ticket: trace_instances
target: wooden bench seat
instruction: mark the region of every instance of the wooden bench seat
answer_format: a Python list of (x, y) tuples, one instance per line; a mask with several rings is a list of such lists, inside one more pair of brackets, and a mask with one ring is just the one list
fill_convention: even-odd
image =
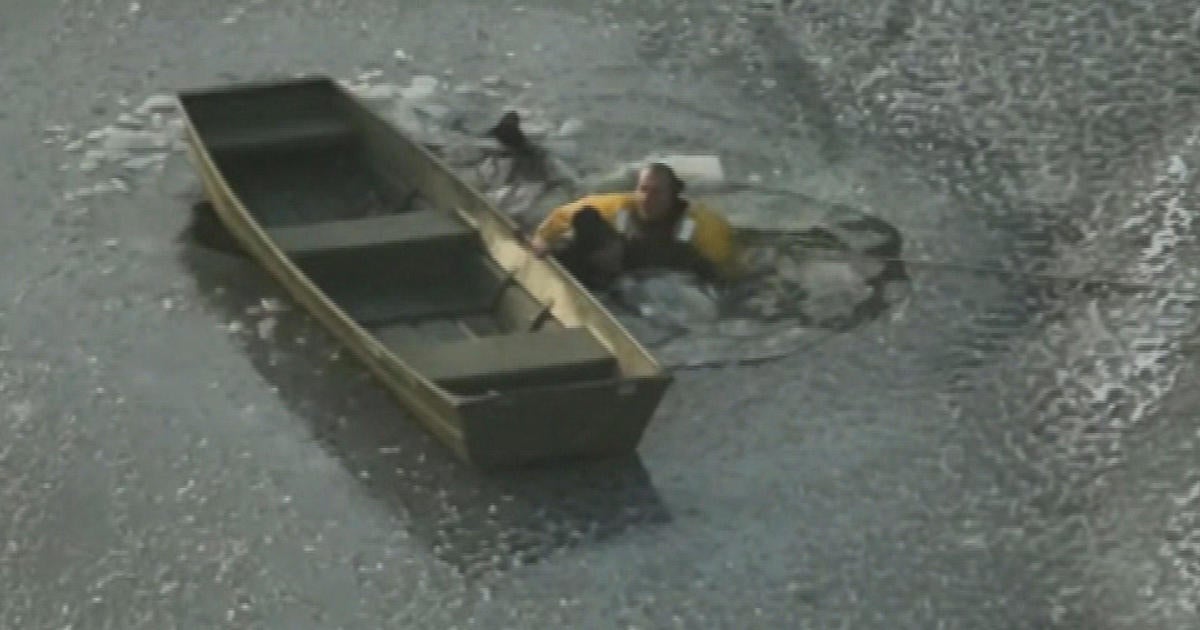
[(207, 146), (219, 158), (244, 158), (273, 156), (277, 158), (298, 150), (314, 150), (347, 145), (354, 140), (354, 129), (345, 121), (333, 118), (292, 121), (286, 124), (268, 124), (240, 125), (211, 134)]
[(485, 310), (491, 307), (503, 278), (486, 260), (475, 231), (456, 218), (438, 210), (430, 209), (348, 220), (334, 220), (310, 224), (267, 228), (271, 239), (331, 298), (361, 324), (375, 324)]
[(384, 249), (402, 251), (407, 248), (442, 247), (449, 245), (472, 243), (476, 236), (474, 230), (461, 221), (438, 209), (421, 210), (346, 220), (339, 220), (267, 229), (270, 236), (285, 253), (297, 258), (339, 253), (360, 254), (363, 250)]
[(617, 368), (616, 358), (585, 328), (549, 328), (536, 331), (486, 336), (441, 342), (424, 339), (409, 326), (395, 326), (375, 331), (378, 338), (401, 359), (431, 380), (452, 391), (463, 393), (480, 393), (486, 390), (604, 378), (613, 375)]

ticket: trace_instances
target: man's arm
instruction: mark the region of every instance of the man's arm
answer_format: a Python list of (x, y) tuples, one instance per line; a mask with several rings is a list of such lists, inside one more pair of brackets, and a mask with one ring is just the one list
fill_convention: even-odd
[(595, 208), (606, 221), (613, 225), (621, 209), (629, 204), (632, 196), (628, 194), (601, 194), (599, 195), (589, 195), (554, 209), (538, 227), (530, 239), (531, 248), (541, 256), (554, 249), (571, 228), (573, 216), (583, 208), (590, 206)]
[(695, 209), (691, 214), (696, 223), (695, 232), (692, 238), (692, 244), (700, 255), (708, 262), (716, 276), (722, 279), (733, 279), (739, 272), (736, 237), (732, 227), (725, 218), (710, 208), (702, 207)]
[(536, 255), (543, 256), (550, 252), (553, 247), (569, 229), (573, 215), (583, 206), (583, 200), (579, 200), (554, 209), (535, 230), (530, 240), (530, 247)]

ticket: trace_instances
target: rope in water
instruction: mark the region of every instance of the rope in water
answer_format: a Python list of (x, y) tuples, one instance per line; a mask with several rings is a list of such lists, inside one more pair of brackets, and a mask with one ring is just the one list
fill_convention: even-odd
[[(936, 260), (881, 256), (863, 253), (849, 253), (843, 250), (826, 249), (827, 255), (836, 252), (842, 254), (834, 259), (859, 258), (868, 258), (885, 263), (897, 262), (914, 268), (942, 269), (968, 273), (986, 274), (1076, 285), (1081, 289), (1104, 288), (1130, 292), (1169, 292), (1182, 295), (1200, 295), (1200, 286), (1178, 287), (1116, 277), (1100, 278), (1110, 270), (1098, 269), (1079, 275), (1040, 271), (1007, 269), (1000, 265), (981, 265), (948, 260)], [(829, 202), (821, 200), (810, 194), (788, 188), (768, 185), (760, 182), (728, 180), (718, 183), (696, 185), (701, 195), (754, 191), (775, 195), (791, 197), (816, 206), (829, 206)], [(564, 183), (575, 192), (583, 192), (588, 188), (583, 183), (585, 178), (562, 159), (547, 151), (547, 155), (563, 177)], [(754, 229), (755, 232), (785, 234), (802, 230), (784, 229)], [(911, 234), (913, 230), (903, 230)]]
[(1078, 285), (1083, 288), (1100, 287), (1133, 292), (1167, 292), (1179, 294), (1194, 294), (1200, 297), (1200, 287), (1185, 287), (1162, 285), (1141, 281), (1118, 278), (1106, 278), (1098, 277), (1106, 270), (1097, 270), (1079, 275), (1070, 275), (1061, 273), (1006, 269), (999, 265), (979, 265), (950, 261), (925, 260), (902, 257), (892, 257), (819, 248), (815, 248), (808, 251), (817, 253), (813, 257), (827, 260), (868, 259), (884, 263), (900, 263), (908, 267), (952, 270), (962, 272), (1003, 276), (1019, 279), (1027, 279), (1047, 281)]
[[(836, 259), (857, 258), (867, 258), (886, 263), (895, 262), (916, 268), (943, 269), (971, 273), (997, 275), (1013, 278), (1022, 278), (1079, 285), (1084, 288), (1099, 287), (1135, 292), (1157, 291), (1200, 295), (1200, 286), (1170, 286), (1112, 276), (1105, 278), (1098, 277), (1112, 271), (1103, 268), (1095, 269), (1079, 275), (1043, 271), (1008, 269), (1001, 265), (973, 264), (949, 260), (916, 259), (904, 257), (892, 257), (820, 247), (809, 250), (841, 253)], [(828, 206), (829, 202), (824, 202), (809, 194), (785, 188), (766, 186), (752, 182), (724, 182), (726, 191), (755, 191), (793, 197), (812, 204)], [(753, 228), (753, 232), (782, 234), (803, 232), (803, 229), (784, 229), (778, 230)], [(899, 230), (899, 232), (911, 234), (913, 229)]]

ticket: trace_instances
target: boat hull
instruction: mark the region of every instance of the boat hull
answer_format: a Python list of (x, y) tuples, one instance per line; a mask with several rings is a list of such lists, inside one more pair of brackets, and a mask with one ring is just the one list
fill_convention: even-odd
[[(618, 456), (634, 451), (672, 379), (602, 305), (556, 263), (533, 256), (520, 238), (514, 223), (458, 178), (433, 155), (329, 79), (319, 78), (233, 86), (180, 93), (188, 152), (214, 210), (241, 247), (267, 271), (312, 316), (373, 373), (415, 419), (462, 459), (484, 468), (502, 468), (573, 459)], [(613, 372), (557, 382), (542, 381), (535, 370), (510, 385), (455, 390), (416, 363), (417, 354), (384, 339), (380, 328), (333, 296), (338, 286), (325, 281), (284, 242), (265, 202), (248, 207), (245, 190), (233, 184), (227, 155), (234, 145), (254, 146), (275, 129), (267, 112), (281, 101), (296, 103), (309, 116), (308, 127), (348, 130), (383, 173), (401, 171), (409, 185), (429, 201), (426, 212), (441, 212), (470, 227), (488, 266), (499, 274), (501, 287), (511, 285), (539, 311), (527, 328), (536, 329), (548, 321), (564, 333), (585, 331), (612, 358)], [(499, 339), (485, 336), (478, 347), (483, 348)], [(274, 139), (273, 151), (286, 153)], [(450, 264), (435, 258), (429, 264)], [(511, 334), (527, 334), (523, 328)]]

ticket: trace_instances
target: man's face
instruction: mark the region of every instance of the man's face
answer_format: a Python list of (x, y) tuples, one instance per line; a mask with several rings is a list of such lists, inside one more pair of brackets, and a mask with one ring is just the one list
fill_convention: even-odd
[(636, 192), (635, 193), (642, 218), (651, 221), (661, 219), (669, 215), (674, 200), (670, 188), (670, 184), (664, 177), (656, 175), (653, 171), (645, 169), (640, 172)]

